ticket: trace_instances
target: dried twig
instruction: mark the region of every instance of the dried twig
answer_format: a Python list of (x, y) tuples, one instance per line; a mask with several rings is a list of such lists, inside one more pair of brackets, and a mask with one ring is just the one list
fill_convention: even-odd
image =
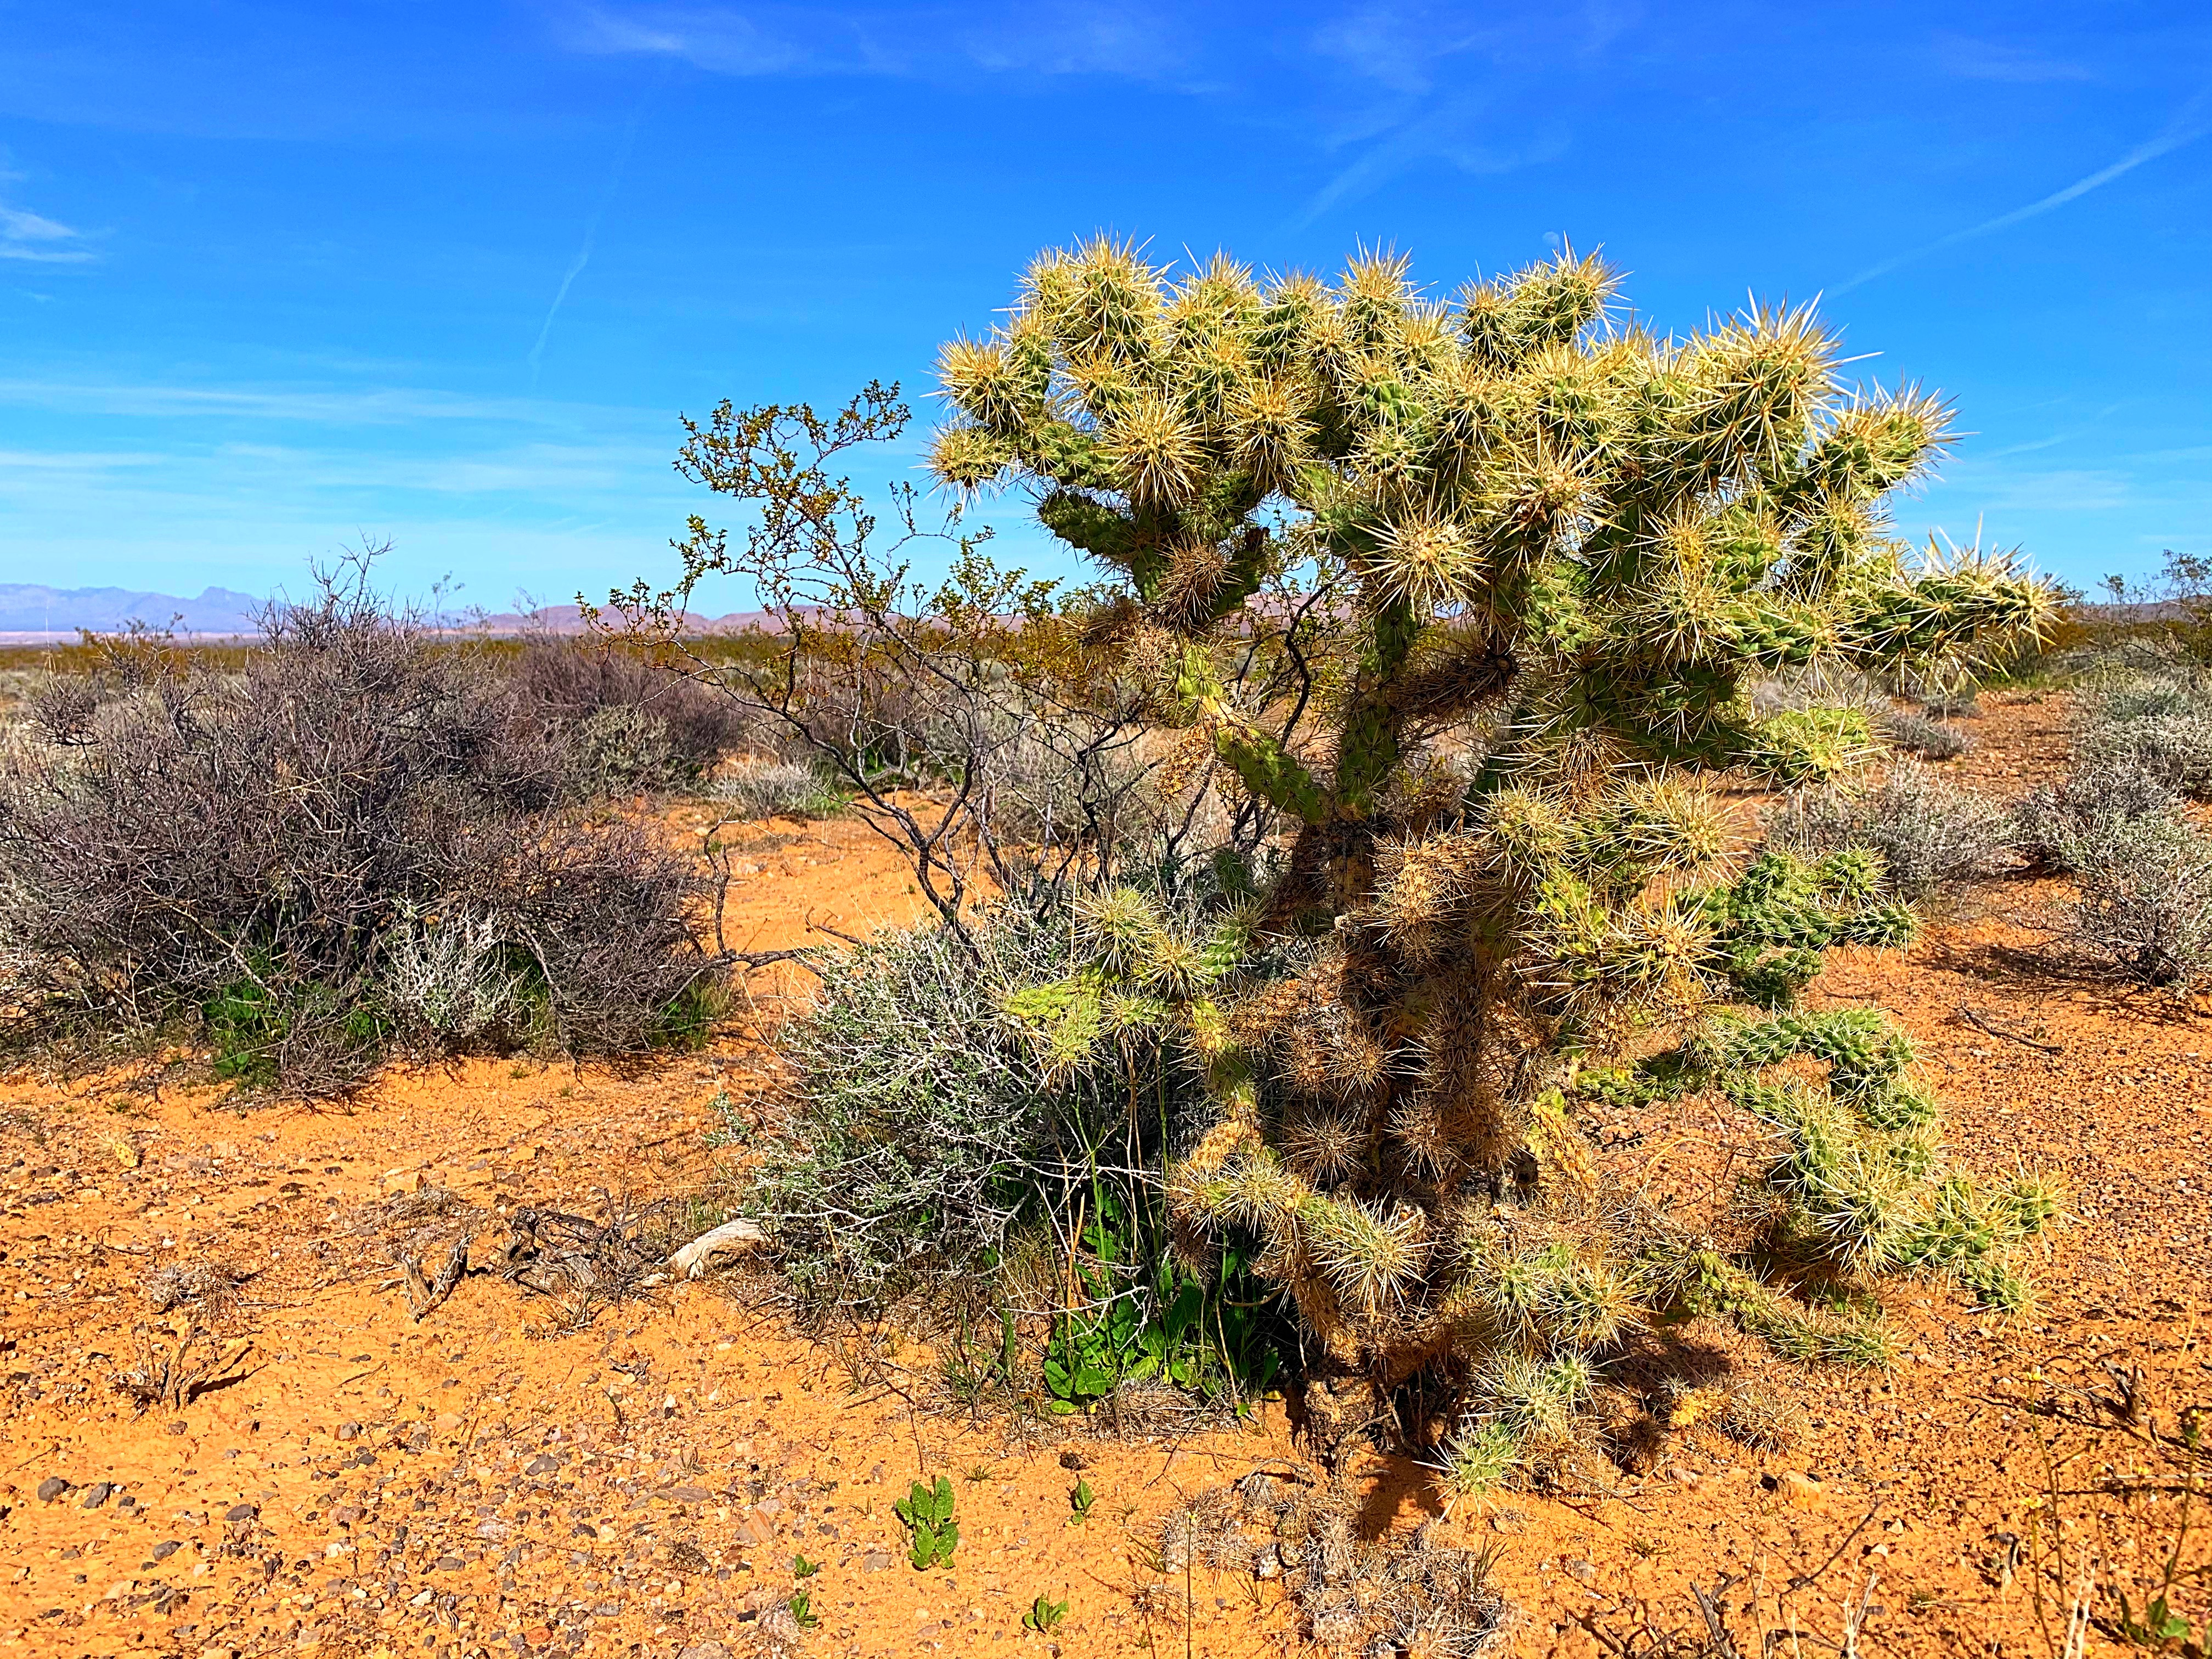
[(1990, 1036), (2019, 1043), (2052, 1055), (2062, 1055), (2065, 1051), (2063, 1045), (2046, 1042), (1996, 1024), (1962, 1002), (1954, 1012), (1955, 1017), (1964, 1023)]

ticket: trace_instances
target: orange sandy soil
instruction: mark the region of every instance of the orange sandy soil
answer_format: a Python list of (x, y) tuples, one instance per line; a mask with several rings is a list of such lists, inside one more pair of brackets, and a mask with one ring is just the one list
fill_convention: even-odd
[[(803, 1586), (819, 1624), (796, 1637), (799, 1654), (1245, 1655), (1299, 1651), (1293, 1614), (1276, 1585), (1205, 1570), (1163, 1575), (1152, 1547), (1163, 1511), (1267, 1460), (1303, 1459), (1278, 1403), (1244, 1425), (1146, 1440), (968, 1417), (944, 1404), (926, 1346), (854, 1364), (711, 1279), (656, 1291), (565, 1333), (549, 1303), (483, 1272), (417, 1324), (374, 1226), (392, 1195), (441, 1184), (474, 1205), (594, 1210), (599, 1194), (696, 1191), (711, 1171), (708, 1101), (745, 1088), (744, 1044), (631, 1073), (500, 1061), (393, 1075), (345, 1108), (231, 1107), (210, 1087), (15, 1076), (0, 1093), (0, 1653), (737, 1655), (772, 1647), (783, 1601)], [(2174, 1498), (2115, 1495), (2171, 1472), (2094, 1397), (2134, 1366), (2150, 1422), (2212, 1398), (2203, 1336), (2212, 1267), (2212, 1030), (2200, 1011), (2090, 978), (2041, 943), (2057, 889), (1990, 884), (1907, 953), (1839, 952), (1811, 1000), (1878, 1004), (1904, 1021), (1947, 1105), (1951, 1145), (1979, 1173), (2034, 1167), (2064, 1175), (2076, 1210), (2038, 1262), (2039, 1305), (2013, 1321), (1976, 1316), (1952, 1287), (1903, 1282), (1884, 1294), (1908, 1357), (1894, 1372), (1791, 1372), (1810, 1427), (1786, 1453), (1680, 1436), (1652, 1470), (1591, 1491), (1454, 1511), (1447, 1537), (1496, 1547), (1493, 1582), (1517, 1604), (1512, 1650), (1528, 1656), (1608, 1652), (1589, 1632), (1692, 1623), (1688, 1586), (1729, 1576), (1720, 1599), (1741, 1632), (1760, 1621), (1836, 1642), (1857, 1607), (1863, 1653), (2044, 1655), (2063, 1640), (2063, 1612), (2039, 1624), (2030, 1590), (2056, 1543), (2135, 1603), (2174, 1534)], [(730, 907), (730, 944), (761, 951), (805, 941), (809, 919), (848, 933), (915, 914), (896, 859), (851, 823), (781, 827), (752, 852)], [(216, 1334), (250, 1344), (230, 1382), (179, 1408), (135, 1409), (112, 1379), (180, 1327), (143, 1295), (155, 1268), (224, 1261), (253, 1274)], [(2005, 795), (2063, 763), (2062, 705), (1993, 699), (1958, 773)], [(915, 1475), (945, 1472), (957, 1486), (963, 1540), (951, 1571), (913, 1571), (889, 1506)], [(1425, 1470), (1379, 1455), (1365, 1464), (1370, 1536), (1444, 1510)], [(1071, 1609), (1049, 1638), (1019, 1623), (1040, 1592)], [(1087, 1523), (1069, 1523), (1073, 1463), (1098, 1495)]]

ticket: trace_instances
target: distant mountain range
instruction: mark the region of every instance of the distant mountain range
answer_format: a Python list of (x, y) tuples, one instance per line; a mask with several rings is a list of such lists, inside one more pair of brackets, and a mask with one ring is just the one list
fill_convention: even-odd
[(195, 599), (114, 587), (60, 589), (38, 585), (0, 583), (0, 634), (73, 635), (76, 629), (117, 631), (135, 619), (157, 628), (173, 625), (180, 634), (234, 635), (253, 631), (263, 601), (249, 594), (210, 586)]
[[(60, 589), (39, 585), (0, 583), (0, 641), (74, 641), (78, 629), (118, 632), (137, 619), (155, 629), (173, 627), (179, 635), (223, 637), (257, 634), (264, 601), (250, 594), (210, 586), (195, 599), (114, 587)], [(583, 631), (582, 617), (574, 606), (548, 606), (532, 612), (452, 617), (448, 627), (499, 636), (530, 634), (574, 635)], [(697, 632), (733, 632), (765, 624), (766, 614), (756, 611), (692, 619)]]

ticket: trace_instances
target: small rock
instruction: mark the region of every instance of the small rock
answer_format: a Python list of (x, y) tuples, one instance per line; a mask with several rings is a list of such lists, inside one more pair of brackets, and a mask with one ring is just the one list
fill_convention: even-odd
[(73, 1489), (71, 1482), (58, 1475), (50, 1475), (40, 1481), (36, 1489), (36, 1496), (40, 1501), (51, 1503)]
[(1826, 1490), (1820, 1480), (1806, 1474), (1792, 1471), (1772, 1478), (1770, 1488), (1785, 1502), (1802, 1508), (1814, 1509), (1824, 1507), (1827, 1500)]
[(106, 1503), (114, 1490), (112, 1484), (102, 1481), (95, 1483), (85, 1489), (85, 1494), (81, 1506), (87, 1510), (99, 1509)]
[(891, 1567), (892, 1557), (885, 1552), (874, 1551), (861, 1558), (860, 1565), (862, 1571), (872, 1572), (883, 1571)]
[(1518, 1511), (1510, 1510), (1499, 1510), (1490, 1515), (1489, 1522), (1493, 1531), (1508, 1535), (1520, 1534), (1527, 1530), (1527, 1517)]
[(1059, 1455), (1059, 1465), (1067, 1470), (1079, 1471), (1089, 1467), (1089, 1460), (1080, 1452), (1073, 1449), (1061, 1450)]
[(258, 1518), (258, 1505), (252, 1503), (241, 1503), (232, 1506), (226, 1510), (224, 1518), (227, 1522), (250, 1522)]
[(157, 1562), (166, 1559), (182, 1547), (181, 1540), (169, 1540), (156, 1545), (150, 1553), (152, 1559)]
[(730, 1651), (720, 1641), (707, 1640), (691, 1644), (680, 1650), (677, 1659), (730, 1659)]
[(167, 1431), (172, 1435), (179, 1436), (188, 1433), (188, 1424), (183, 1420), (174, 1420), (167, 1425)]
[(1595, 1566), (1588, 1560), (1577, 1558), (1565, 1558), (1561, 1560), (1561, 1567), (1569, 1576), (1587, 1585), (1594, 1583), (1597, 1575)]
[(348, 1422), (338, 1425), (335, 1431), (335, 1438), (341, 1443), (350, 1442), (359, 1437), (362, 1431), (360, 1424), (354, 1422)]
[(677, 1504), (696, 1505), (712, 1502), (714, 1494), (705, 1489), (694, 1486), (683, 1486), (668, 1489), (663, 1495), (667, 1501)]
[(553, 1474), (560, 1468), (560, 1461), (550, 1454), (540, 1454), (526, 1465), (524, 1472), (527, 1475), (540, 1476)]
[(459, 1557), (447, 1555), (437, 1558), (434, 1564), (437, 1569), (448, 1571), (458, 1571), (465, 1565)]
[(461, 1428), (464, 1420), (459, 1413), (450, 1412), (440, 1413), (435, 1419), (435, 1426), (441, 1431), (449, 1431)]

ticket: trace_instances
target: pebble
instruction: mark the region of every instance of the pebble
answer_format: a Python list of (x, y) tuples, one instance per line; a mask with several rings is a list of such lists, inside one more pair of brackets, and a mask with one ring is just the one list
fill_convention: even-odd
[(241, 1503), (232, 1506), (225, 1511), (224, 1520), (228, 1522), (249, 1522), (258, 1518), (258, 1505), (251, 1503)]
[(708, 1640), (694, 1644), (681, 1650), (677, 1659), (731, 1659), (730, 1650), (720, 1641)]
[(1820, 1508), (1825, 1506), (1827, 1498), (1826, 1488), (1820, 1480), (1806, 1474), (1793, 1471), (1784, 1473), (1774, 1480), (1772, 1489), (1787, 1503), (1803, 1508)]
[(112, 1494), (114, 1489), (111, 1482), (95, 1482), (87, 1489), (81, 1506), (87, 1510), (95, 1510), (102, 1506)]
[(871, 1572), (886, 1570), (892, 1565), (892, 1558), (889, 1553), (877, 1550), (861, 1558), (860, 1566), (863, 1571)]
[(558, 1459), (550, 1454), (540, 1454), (526, 1465), (524, 1474), (533, 1476), (548, 1474), (556, 1472), (561, 1466)]
[(1561, 1561), (1562, 1569), (1571, 1577), (1585, 1584), (1594, 1583), (1597, 1576), (1595, 1566), (1588, 1560), (1577, 1558), (1565, 1558)]
[(158, 1562), (167, 1559), (182, 1547), (181, 1540), (169, 1540), (156, 1545), (150, 1553), (152, 1559)]
[(36, 1496), (41, 1502), (52, 1502), (72, 1490), (72, 1483), (58, 1475), (50, 1475), (40, 1481), (36, 1489)]

